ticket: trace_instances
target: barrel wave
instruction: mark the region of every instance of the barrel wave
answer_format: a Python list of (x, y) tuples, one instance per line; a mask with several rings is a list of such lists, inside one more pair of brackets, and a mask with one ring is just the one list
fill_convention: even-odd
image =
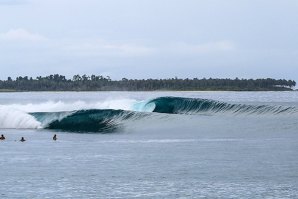
[[(16, 107), (25, 107), (26, 109), (12, 109), (10, 105), (0, 108), (0, 128), (25, 129), (50, 129), (69, 132), (83, 132), (108, 133), (121, 131), (128, 127), (136, 129), (139, 127), (145, 128), (149, 126), (156, 125), (171, 121), (179, 124), (181, 117), (186, 118), (192, 115), (203, 115), (223, 117), (227, 116), (236, 117), (239, 115), (278, 116), (283, 115), (287, 116), (289, 115), (297, 117), (298, 112), (296, 107), (279, 106), (269, 105), (259, 105), (241, 104), (222, 102), (214, 100), (197, 98), (169, 97), (160, 97), (145, 101), (141, 101), (131, 100), (132, 104), (130, 110), (115, 109), (111, 108), (104, 109), (98, 109), (98, 103), (93, 103), (96, 105), (93, 109), (93, 104), (86, 104), (87, 109), (82, 109), (69, 111), (71, 105), (65, 104), (67, 111), (58, 111), (36, 112), (40, 104), (30, 104), (34, 111), (27, 111), (28, 105), (13, 105)], [(201, 117), (195, 117), (195, 120), (199, 120)], [(125, 107), (129, 107), (127, 104)]]
[(216, 101), (214, 100), (195, 98), (167, 97), (160, 97), (149, 101), (145, 106), (153, 107), (152, 112), (171, 114), (188, 114), (209, 113), (213, 114), (218, 113), (222, 113), (245, 114), (279, 114), (286, 113), (290, 114), (298, 112), (295, 107), (272, 106), (264, 105), (258, 105), (236, 104), (231, 104), (224, 102)]
[[(100, 109), (82, 110), (70, 112), (42, 113), (32, 113), (32, 115), (48, 129), (54, 129), (73, 132), (96, 132), (105, 133), (116, 132), (123, 129), (127, 125), (135, 125), (135, 121), (141, 121), (147, 118), (154, 118), (150, 122), (158, 123), (165, 119), (169, 120), (173, 114), (189, 115), (201, 114), (216, 115), (220, 114), (233, 115), (249, 115), (253, 114), (262, 115), (269, 115), (292, 114), (297, 113), (297, 109), (293, 107), (274, 106), (264, 105), (231, 104), (223, 102), (206, 99), (173, 97), (161, 97), (150, 100), (140, 107), (137, 108), (137, 111), (131, 111), (108, 109)], [(144, 122), (146, 126), (149, 123)]]
[(43, 124), (44, 128), (49, 129), (55, 129), (64, 131), (77, 132), (97, 132), (106, 133), (115, 132), (119, 130), (123, 127), (123, 123), (126, 121), (131, 121), (139, 119), (146, 117), (147, 114), (145, 112), (144, 114), (130, 111), (119, 110), (107, 109), (99, 110), (101, 109), (93, 109), (89, 110), (82, 110), (70, 112), (43, 113), (31, 113), (35, 118)]

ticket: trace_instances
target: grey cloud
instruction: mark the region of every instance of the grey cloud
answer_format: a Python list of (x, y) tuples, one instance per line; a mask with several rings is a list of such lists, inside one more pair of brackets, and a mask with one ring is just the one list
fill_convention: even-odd
[[(48, 73), (62, 73), (66, 75), (71, 75), (75, 73), (106, 73), (114, 78), (129, 77), (134, 78), (177, 77), (246, 77), (250, 78), (263, 77), (269, 77), (298, 79), (298, 59), (297, 54), (298, 50), (297, 1), (293, 0), (276, 1), (268, 0), (231, 0), (227, 1), (217, 0), (208, 1), (192, 0), (141, 0), (86, 0), (0, 0), (0, 19), (5, 19), (0, 21), (0, 54), (3, 55), (0, 60), (1, 79), (11, 75), (44, 75)], [(4, 6), (7, 5), (16, 5), (25, 3), (27, 6)]]

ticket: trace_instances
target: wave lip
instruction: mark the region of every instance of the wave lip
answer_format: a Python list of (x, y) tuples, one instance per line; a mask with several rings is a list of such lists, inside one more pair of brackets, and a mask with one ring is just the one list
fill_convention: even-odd
[(298, 112), (295, 107), (272, 106), (266, 105), (258, 105), (236, 104), (231, 104), (208, 99), (192, 98), (170, 97), (160, 97), (155, 99), (148, 101), (145, 107), (147, 106), (154, 107), (153, 112), (171, 114), (186, 114), (209, 113), (223, 113), (227, 112), (235, 114), (279, 114), (286, 113), (290, 114)]

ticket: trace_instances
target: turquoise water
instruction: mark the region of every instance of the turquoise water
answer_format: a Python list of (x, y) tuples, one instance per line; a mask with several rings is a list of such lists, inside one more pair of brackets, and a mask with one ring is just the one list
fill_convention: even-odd
[[(6, 140), (0, 142), (1, 160), (0, 193), (1, 198), (298, 198), (298, 131), (298, 113), (298, 92), (81, 92), (70, 92), (54, 93), (43, 92), (41, 93), (0, 93), (0, 121), (1, 133), (5, 134)], [(55, 133), (59, 139), (55, 142), (51, 139)], [(17, 141), (23, 136), (27, 141), (23, 143)]]

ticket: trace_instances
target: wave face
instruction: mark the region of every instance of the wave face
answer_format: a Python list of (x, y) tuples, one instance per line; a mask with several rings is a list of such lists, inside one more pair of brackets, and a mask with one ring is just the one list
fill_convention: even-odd
[(222, 113), (229, 112), (235, 114), (274, 114), (289, 113), (289, 114), (298, 112), (296, 108), (291, 107), (260, 105), (233, 104), (206, 99), (193, 98), (169, 97), (161, 97), (148, 101), (145, 107), (150, 107), (152, 110), (152, 112), (172, 114), (185, 114), (208, 113)]
[(36, 113), (31, 113), (37, 120), (41, 122), (44, 128), (49, 129), (53, 129), (65, 131), (78, 132), (98, 132), (105, 133), (114, 132), (120, 129), (125, 121), (130, 121), (134, 120), (139, 119), (146, 116), (146, 114), (139, 113), (135, 112), (120, 110), (106, 109), (102, 110), (92, 109), (90, 110), (82, 110), (70, 112), (43, 113), (42, 112)]

